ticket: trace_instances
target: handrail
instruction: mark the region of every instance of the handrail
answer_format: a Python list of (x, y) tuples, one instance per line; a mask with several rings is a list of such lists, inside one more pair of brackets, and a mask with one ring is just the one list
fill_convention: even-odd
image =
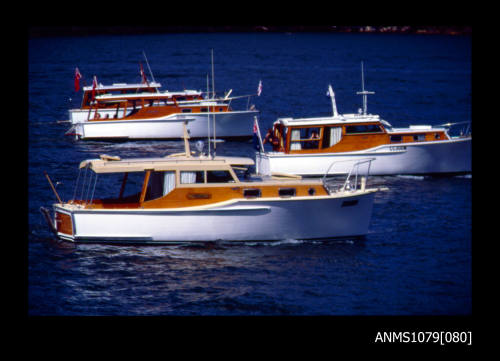
[(369, 163), (367, 171), (368, 176), (371, 165), (371, 162), (377, 158), (364, 158), (359, 160), (352, 159), (344, 160), (339, 160), (333, 161), (330, 165), (322, 178), (322, 182), (327, 189), (328, 189), (327, 185), (326, 178), (329, 172), (334, 165), (338, 163), (349, 162), (355, 162), (351, 168), (348, 174), (344, 183), (340, 189), (343, 192), (349, 183), (349, 180), (355, 167), (356, 168), (355, 181), (355, 186), (354, 190), (358, 189), (357, 188), (357, 182), (359, 169), (359, 165)]
[(467, 124), (467, 126), (464, 131), (463, 126), (460, 130), (460, 137), (466, 137), (470, 135), (471, 135), (471, 129), (472, 121), (468, 120), (470, 121), (466, 121), (451, 123), (449, 123), (451, 122), (442, 124), (438, 125), (441, 126), (445, 127), (447, 132), (449, 131), (452, 126), (458, 125), (462, 125)]

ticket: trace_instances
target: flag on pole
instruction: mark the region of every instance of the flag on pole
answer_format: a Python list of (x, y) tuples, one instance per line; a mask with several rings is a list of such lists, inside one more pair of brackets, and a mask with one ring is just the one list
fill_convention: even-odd
[(95, 98), (95, 90), (97, 86), (97, 79), (95, 75), (94, 74), (93, 80), (92, 95), (92, 100), (96, 99)]
[(257, 96), (260, 96), (262, 91), (262, 82), (260, 79), (258, 86), (257, 92)]
[(74, 78), (75, 91), (78, 92), (80, 88), (80, 86), (79, 82), (81, 77), (82, 77), (81, 73), (80, 73), (78, 68), (75, 68), (75, 80)]
[(260, 145), (258, 140), (257, 131), (257, 127), (256, 120), (254, 120), (253, 131), (253, 145), (256, 150), (260, 151)]
[(260, 152), (262, 152), (264, 151), (264, 147), (262, 141), (260, 133), (260, 129), (258, 123), (257, 117), (255, 115), (254, 119), (253, 132), (253, 145), (256, 150)]

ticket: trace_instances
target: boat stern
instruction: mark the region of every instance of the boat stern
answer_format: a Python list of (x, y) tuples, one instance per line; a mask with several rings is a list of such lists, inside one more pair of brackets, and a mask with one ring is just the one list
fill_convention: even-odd
[(51, 215), (49, 210), (43, 207), (39, 208), (44, 217), (51, 231), (58, 237), (65, 240), (74, 240), (74, 225), (73, 218), (71, 212), (66, 211), (62, 209), (56, 205), (54, 205), (53, 210), (53, 216)]

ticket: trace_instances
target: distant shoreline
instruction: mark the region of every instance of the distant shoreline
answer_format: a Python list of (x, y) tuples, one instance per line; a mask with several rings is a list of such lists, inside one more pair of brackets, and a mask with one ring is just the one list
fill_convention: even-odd
[(29, 27), (29, 38), (61, 36), (80, 36), (103, 35), (121, 35), (165, 33), (202, 33), (217, 32), (221, 33), (228, 32), (257, 32), (261, 33), (269, 32), (299, 33), (304, 32), (354, 33), (382, 33), (444, 35), (472, 35), (472, 26), (424, 26), (412, 25), (404, 26), (400, 25), (394, 26), (390, 25), (362, 26), (309, 25), (281, 26), (265, 25), (243, 26), (189, 26), (176, 25), (172, 26), (86, 26), (45, 26)]

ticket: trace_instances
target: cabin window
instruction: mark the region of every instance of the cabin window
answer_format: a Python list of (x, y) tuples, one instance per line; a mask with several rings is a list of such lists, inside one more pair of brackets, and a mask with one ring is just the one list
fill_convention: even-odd
[[(94, 199), (114, 199), (109, 197), (109, 187), (116, 188), (116, 199), (124, 199), (130, 202), (134, 202), (138, 201), (145, 177), (145, 172), (131, 172), (129, 173), (110, 173), (102, 177), (96, 182), (96, 186), (94, 194)], [(77, 194), (75, 198), (86, 199), (86, 193)], [(87, 189), (88, 178), (83, 189)], [(91, 178), (91, 185), (95, 181)]]
[(182, 109), (182, 113), (188, 113), (192, 112), (192, 109), (190, 108), (184, 108), (186, 109)]
[(308, 193), (311, 197), (312, 196), (316, 194), (316, 189), (314, 188), (309, 188)]
[(215, 170), (217, 171), (207, 171), (207, 183), (225, 183), (234, 181), (234, 180), (230, 172), (225, 170), (219, 170), (221, 171)]
[(435, 133), (435, 138), (436, 140), (440, 139), (440, 134), (439, 133)]
[(278, 192), (280, 197), (291, 197), (296, 195), (296, 189), (294, 188), (280, 188)]
[(243, 193), (244, 197), (250, 198), (257, 197), (261, 197), (261, 190), (259, 189), (244, 189)]
[(223, 112), (223, 108), (219, 108), (219, 112)]
[(336, 144), (341, 140), (342, 136), (342, 128), (340, 127), (324, 127), (322, 147), (324, 148), (331, 147)]
[(427, 140), (425, 138), (425, 134), (417, 134), (413, 136), (414, 141), (423, 141)]
[(320, 131), (319, 127), (307, 127), (309, 128), (292, 129), (291, 138), (291, 145), (290, 150), (310, 149), (316, 149), (319, 147)]
[(204, 183), (204, 172), (202, 171), (181, 171), (180, 174), (180, 183), (183, 184), (187, 184)]
[(148, 182), (148, 187), (147, 192), (145, 198), (146, 202), (148, 200), (159, 198), (163, 195), (163, 176), (162, 172), (158, 172), (152, 171)]
[(172, 191), (175, 187), (175, 171), (160, 172), (152, 171), (149, 180), (148, 185), (148, 189), (146, 195), (145, 200), (150, 200), (159, 198), (166, 195)]
[(371, 133), (378, 133), (383, 132), (379, 125), (374, 124), (370, 124), (368, 125), (352, 125), (346, 126), (346, 134)]
[(178, 101), (184, 101), (187, 99), (184, 97), (175, 97), (175, 100)]
[(200, 111), (203, 112), (208, 112), (208, 109), (206, 108), (201, 108)]
[[(248, 168), (233, 167), (232, 169), (239, 181), (245, 181), (252, 178), (250, 174), (250, 172)], [(260, 177), (259, 180), (261, 180)]]
[(164, 172), (163, 187), (163, 196), (164, 196), (171, 192), (175, 187), (175, 182), (176, 184), (175, 177), (175, 172), (173, 171), (166, 171), (168, 172)]
[(400, 135), (391, 135), (390, 137), (390, 141), (393, 142), (401, 142), (402, 140), (402, 136)]
[(291, 132), (291, 142), (290, 149), (293, 150), (300, 150), (302, 149), (300, 141), (300, 130), (298, 129), (293, 129)]

